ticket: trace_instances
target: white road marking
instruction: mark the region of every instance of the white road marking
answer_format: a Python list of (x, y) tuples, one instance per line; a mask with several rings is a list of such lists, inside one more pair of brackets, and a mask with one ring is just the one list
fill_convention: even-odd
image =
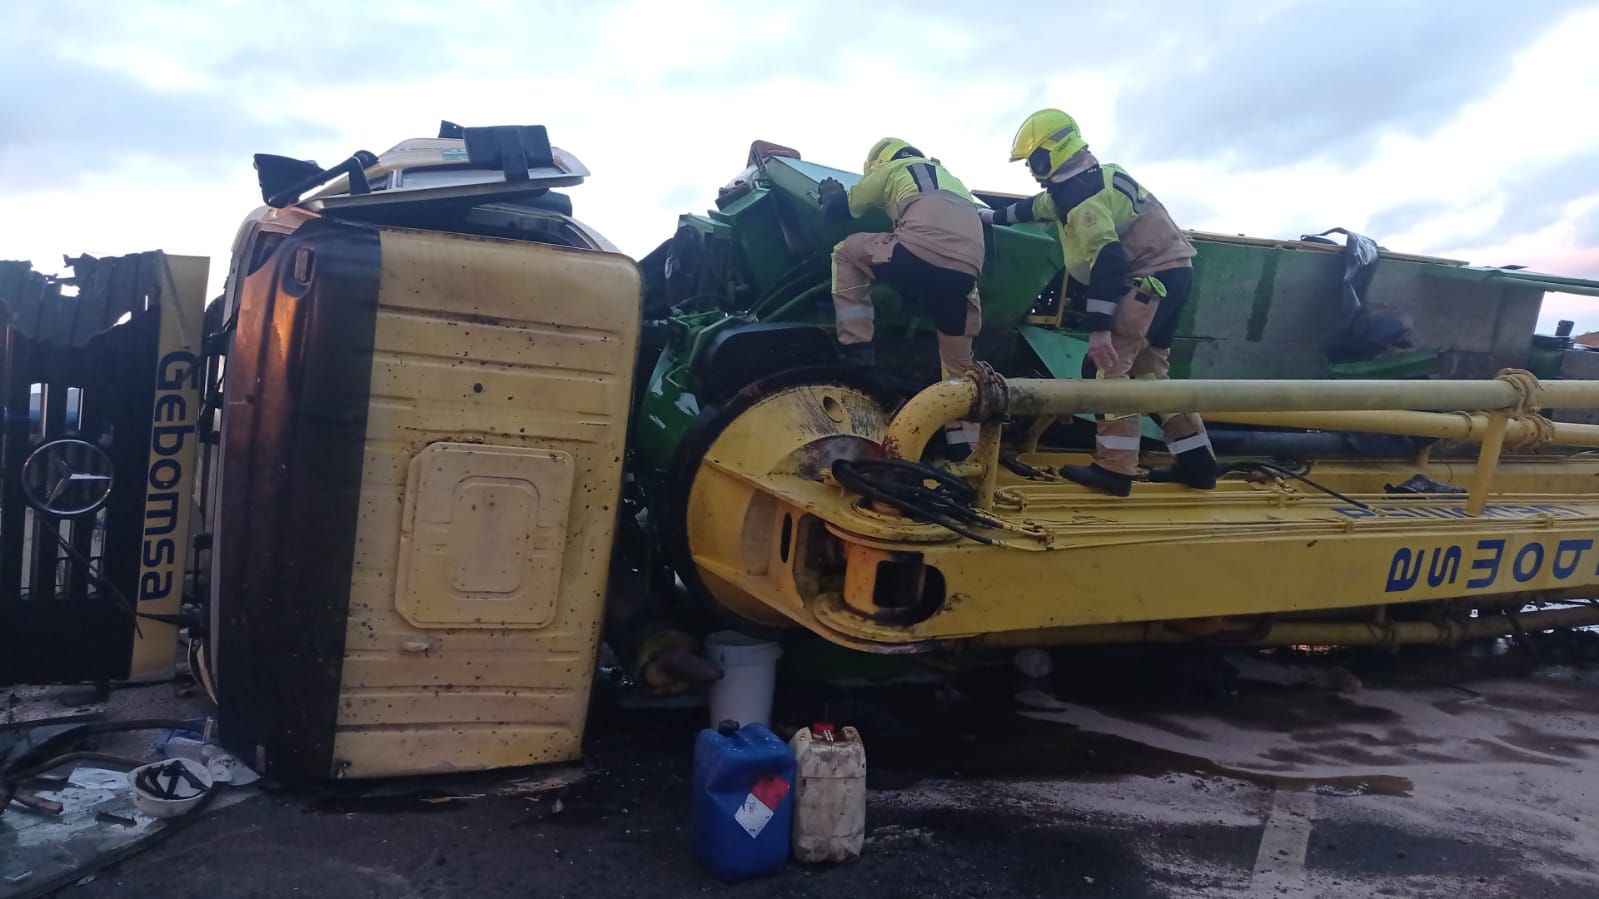
[(1250, 895), (1255, 896), (1281, 896), (1285, 891), (1305, 886), (1305, 861), (1316, 808), (1314, 793), (1279, 790), (1274, 793), (1273, 806), (1265, 825), (1252, 877)]

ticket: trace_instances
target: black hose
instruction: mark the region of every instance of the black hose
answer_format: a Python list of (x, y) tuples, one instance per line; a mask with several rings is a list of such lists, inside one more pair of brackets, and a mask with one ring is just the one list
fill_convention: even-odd
[(1369, 505), (1332, 489), (1308, 477), (1310, 464), (1298, 461), (1293, 469), (1282, 463), (1255, 460), (1230, 463), (1218, 470), (1218, 476), (1230, 473), (1256, 473), (1290, 479), (1298, 480), (1315, 489), (1362, 509), (1370, 509)]
[(145, 762), (99, 752), (81, 751), (68, 753), (51, 758), (30, 768), (9, 773), (5, 776), (15, 784), (22, 784), (44, 773), (72, 762), (91, 761), (116, 765), (130, 770), (145, 764)]
[(1021, 477), (1031, 480), (1051, 480), (1046, 473), (1021, 461), (1017, 457), (1002, 454), (998, 457), (1000, 464), (1008, 470)]
[[(966, 538), (988, 545), (995, 544), (993, 539), (974, 531), (972, 527), (1001, 527), (1000, 523), (972, 508), (976, 493), (964, 480), (943, 469), (915, 461), (895, 459), (844, 459), (833, 462), (832, 473), (841, 485), (866, 499), (893, 507), (906, 517), (919, 522), (935, 524)], [(933, 481), (936, 486), (928, 486), (927, 481)]]
[(1412, 458), (1420, 448), (1437, 442), (1433, 439), (1354, 432), (1307, 432), (1218, 427), (1209, 431), (1216, 454), (1224, 456), (1252, 456), (1331, 459), (1336, 458)]

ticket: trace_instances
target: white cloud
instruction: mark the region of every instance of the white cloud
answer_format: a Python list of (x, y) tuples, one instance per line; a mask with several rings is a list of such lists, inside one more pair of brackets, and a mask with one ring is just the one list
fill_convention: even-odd
[[(235, 224), (259, 201), (248, 153), (272, 152), (332, 163), (358, 148), (381, 151), (405, 138), (430, 133), (441, 117), (468, 124), (544, 123), (555, 142), (585, 159), (595, 176), (573, 192), (578, 215), (637, 256), (671, 235), (679, 213), (703, 211), (758, 137), (790, 144), (815, 161), (852, 168), (877, 137), (900, 135), (940, 158), (970, 185), (1019, 192), (1032, 187), (1023, 168), (1006, 159), (1015, 124), (1040, 105), (1071, 109), (1102, 158), (1122, 162), (1160, 195), (1185, 227), (1290, 237), (1332, 226), (1393, 229), (1372, 235), (1394, 249), (1455, 255), (1485, 263), (1522, 263), (1599, 276), (1599, 235), (1584, 226), (1599, 195), (1599, 178), (1577, 176), (1546, 220), (1503, 226), (1524, 203), (1532, 174), (1599, 147), (1599, 57), (1588, 46), (1599, 31), (1599, 9), (1546, 17), (1547, 30), (1504, 60), (1448, 58), (1448, 45), (1406, 47), (1415, 58), (1370, 60), (1359, 54), (1388, 52), (1385, 42), (1361, 43), (1372, 23), (1351, 12), (1348, 30), (1321, 45), (1271, 54), (1272, 66), (1303, 55), (1318, 73), (1361, 64), (1417, 77), (1440, 66), (1501, 66), (1504, 78), (1437, 117), (1337, 107), (1363, 139), (1360, 153), (1299, 153), (1240, 167), (1249, 154), (1188, 152), (1195, 144), (1160, 110), (1194, 106), (1225, 133), (1227, 110), (1248, 109), (1250, 78), (1264, 83), (1271, 71), (1227, 82), (1239, 96), (1203, 96), (1181, 77), (1193, 59), (1210, 73), (1265, 64), (1236, 54), (1252, 34), (1299, 33), (1285, 18), (1314, 12), (1303, 3), (1166, 4), (1162, 9), (972, 8), (965, 5), (888, 6), (868, 20), (854, 6), (797, 2), (755, 9), (729, 0), (658, 3), (481, 3), (219, 4), (207, 12), (161, 0), (111, 5), (67, 0), (49, 5), (18, 3), (0, 47), (18, 66), (67, 65), (84, 84), (118, 85), (99, 96), (161, 99), (167, 114), (204, 102), (209, 129), (187, 120), (173, 145), (155, 153), (129, 110), (71, 109), (82, 132), (111, 127), (103, 142), (54, 143), (30, 129), (48, 109), (50, 84), (0, 103), (14, 134), (0, 133), (0, 169), (48, 173), (9, 189), (0, 229), (0, 256), (32, 258), (46, 268), (64, 252), (122, 253), (154, 247), (214, 256), (213, 284), (219, 286)], [(1290, 99), (1314, 106), (1344, 88), (1329, 81), (1321, 94), (1301, 92)], [(1599, 329), (1599, 313), (1585, 313), (1581, 327)]]

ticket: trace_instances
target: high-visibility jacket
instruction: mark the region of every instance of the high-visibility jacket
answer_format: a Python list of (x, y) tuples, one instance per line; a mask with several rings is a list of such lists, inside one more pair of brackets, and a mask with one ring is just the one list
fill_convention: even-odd
[(904, 157), (879, 164), (844, 194), (832, 194), (825, 211), (835, 220), (862, 216), (876, 209), (885, 212), (894, 224), (894, 233), (907, 249), (931, 264), (972, 275), (980, 275), (984, 257), (984, 237), (974, 198), (964, 184), (935, 160), (918, 157)]
[(1189, 266), (1196, 251), (1157, 198), (1116, 164), (1100, 164), (1085, 152), (1077, 165), (1063, 166), (1062, 175), (1046, 184), (1044, 192), (995, 212), (994, 222), (1001, 225), (1032, 221), (1055, 221), (1058, 226), (1067, 274), (1088, 287), (1086, 328), (1093, 331), (1110, 330), (1116, 303), (1131, 295), (1134, 287), (1152, 296), (1164, 296), (1164, 288), (1153, 276), (1161, 270)]
[(901, 205), (906, 200), (921, 193), (938, 190), (948, 191), (974, 205), (975, 200), (964, 184), (937, 161), (913, 156), (886, 161), (865, 175), (848, 192), (850, 214), (859, 218), (874, 209), (880, 209), (897, 222)]

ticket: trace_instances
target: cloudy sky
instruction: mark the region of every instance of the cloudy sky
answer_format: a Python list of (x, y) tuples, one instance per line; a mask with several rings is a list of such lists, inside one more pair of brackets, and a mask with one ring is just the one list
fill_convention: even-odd
[[(1122, 163), (1159, 195), (1184, 227), (1286, 238), (1339, 225), (1368, 232), (1391, 249), (1599, 278), (1599, 2), (1468, 0), (1244, 0), (1020, 3), (649, 0), (574, 2), (202, 2), (198, 0), (6, 0), (0, 21), (0, 258), (30, 258), (46, 269), (65, 252), (111, 254), (147, 249), (212, 256), (216, 292), (237, 221), (260, 201), (249, 156), (263, 151), (332, 163), (361, 148), (381, 152), (405, 137), (433, 135), (441, 117), (467, 124), (547, 124), (553, 141), (583, 159), (595, 176), (573, 192), (578, 215), (637, 257), (671, 235), (678, 213), (704, 210), (758, 137), (787, 144), (814, 161), (853, 168), (881, 135), (909, 138), (975, 187), (1026, 192), (1026, 170), (1005, 160), (1015, 125), (1034, 108), (1057, 105), (1075, 114), (1100, 158)], [(1599, 299), (1550, 297), (1544, 319), (1576, 318), (1580, 330), (1599, 330)]]

